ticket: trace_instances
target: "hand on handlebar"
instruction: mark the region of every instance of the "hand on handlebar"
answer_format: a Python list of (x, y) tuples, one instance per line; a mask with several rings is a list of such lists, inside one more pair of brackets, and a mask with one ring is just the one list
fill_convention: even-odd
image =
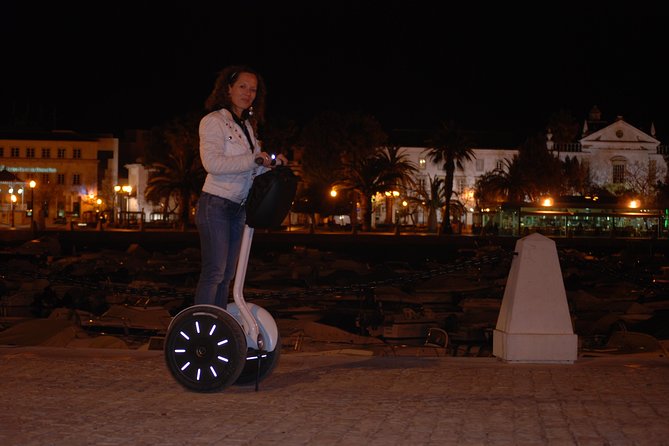
[(256, 164), (261, 165), (265, 167), (272, 168), (278, 165), (283, 165), (287, 164), (287, 160), (285, 156), (281, 154), (277, 155), (269, 154), (266, 152), (260, 152), (258, 156), (255, 159)]
[(288, 160), (283, 154), (279, 154), (277, 155), (276, 156), (276, 165), (286, 165), (288, 164)]

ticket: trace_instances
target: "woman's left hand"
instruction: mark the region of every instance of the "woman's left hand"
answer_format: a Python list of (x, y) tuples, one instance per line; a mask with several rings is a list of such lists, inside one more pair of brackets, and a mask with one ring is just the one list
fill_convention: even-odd
[(277, 167), (279, 165), (287, 165), (288, 161), (286, 157), (282, 154), (278, 154), (275, 158), (276, 163)]

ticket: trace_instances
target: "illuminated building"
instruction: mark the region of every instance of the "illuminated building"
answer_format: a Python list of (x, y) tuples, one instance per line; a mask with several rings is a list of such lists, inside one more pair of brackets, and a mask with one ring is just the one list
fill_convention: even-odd
[[(5, 169), (19, 177), (25, 183), (23, 188), (29, 188), (30, 181), (34, 180), (36, 184), (31, 194), (34, 198), (35, 220), (47, 223), (53, 223), (79, 220), (84, 213), (99, 211), (100, 204), (113, 202), (113, 186), (118, 182), (118, 139), (110, 135), (100, 135), (82, 134), (70, 131), (36, 132), (6, 132), (0, 132), (0, 170)], [(30, 219), (27, 201), (16, 212), (17, 224), (29, 224)]]

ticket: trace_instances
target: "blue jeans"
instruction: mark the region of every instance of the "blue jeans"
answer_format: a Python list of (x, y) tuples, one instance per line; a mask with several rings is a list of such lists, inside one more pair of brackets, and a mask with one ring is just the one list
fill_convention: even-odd
[(213, 304), (226, 309), (228, 300), (230, 284), (235, 274), (240, 251), (242, 235), (246, 217), (245, 208), (241, 205), (226, 199), (203, 192), (200, 197), (198, 202), (195, 219), (200, 238), (201, 260), (201, 271), (195, 293), (194, 304)]

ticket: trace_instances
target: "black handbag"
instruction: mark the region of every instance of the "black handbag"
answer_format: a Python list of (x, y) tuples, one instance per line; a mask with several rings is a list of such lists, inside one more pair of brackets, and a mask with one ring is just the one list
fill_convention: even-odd
[(288, 166), (277, 166), (271, 170), (255, 177), (246, 201), (246, 224), (253, 228), (274, 228), (280, 226), (292, 206), (297, 187), (298, 178)]

